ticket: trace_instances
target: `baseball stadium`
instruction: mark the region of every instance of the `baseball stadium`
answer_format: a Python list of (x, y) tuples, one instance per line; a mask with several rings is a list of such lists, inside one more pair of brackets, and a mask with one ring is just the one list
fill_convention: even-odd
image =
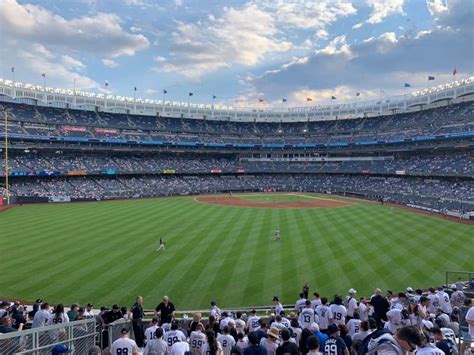
[[(196, 354), (258, 354), (256, 348), (274, 355), (285, 349), (288, 329), (298, 354), (308, 354), (312, 342), (300, 339), (308, 328), (316, 339), (320, 330), (333, 340), (338, 351), (318, 343), (320, 354), (366, 354), (343, 336), (355, 321), (358, 334), (361, 322), (374, 320), (374, 334), (385, 329), (397, 347), (405, 335), (420, 353), (429, 345), (418, 336), (436, 339), (437, 329), (459, 322), (452, 346), (469, 355), (474, 317), (471, 299), (474, 295), (474, 68), (470, 62), (461, 76), (459, 66), (447, 75), (438, 73), (435, 64), (416, 90), (412, 76), (402, 80), (402, 91), (377, 83), (341, 78), (342, 85), (355, 89), (345, 100), (337, 87), (305, 86), (301, 98), (286, 92), (270, 94), (277, 83), (267, 82), (242, 102), (217, 91), (198, 92), (210, 82), (220, 88), (218, 74), (195, 74), (193, 66), (159, 56), (153, 60), (166, 66), (155, 78), (170, 84), (142, 93), (148, 79), (134, 70), (118, 64), (122, 55), (134, 57), (139, 49), (121, 55), (119, 49), (101, 62), (110, 70), (127, 70), (137, 76), (131, 96), (96, 73), (90, 77), (105, 84), (84, 86), (86, 65), (65, 66), (71, 73), (71, 86), (58, 79), (62, 69), (39, 69), (38, 79), (29, 67), (22, 76), (20, 64), (7, 63), (0, 82), (0, 271), (0, 354)], [(0, 6), (2, 12), (25, 10), (32, 19), (54, 13), (46, 1), (7, 1)], [(334, 51), (316, 49), (312, 55), (319, 63), (350, 51), (353, 57), (377, 38), (349, 44), (339, 38)], [(18, 43), (42, 46), (50, 60), (80, 61), (18, 31)], [(253, 10), (271, 14), (270, 5), (258, 2), (224, 9), (223, 19)], [(256, 88), (260, 79), (312, 61), (295, 59), (281, 68), (251, 73)], [(330, 307), (344, 307), (344, 321), (334, 315), (325, 323), (322, 296)], [(120, 27), (118, 32), (151, 40), (145, 29)], [(155, 2), (130, 1), (124, 7), (136, 6), (132, 18)], [(27, 62), (24, 48), (14, 48), (5, 58)], [(190, 84), (183, 96), (173, 96), (173, 80)], [(15, 39), (15, 23), (1, 16), (9, 25), (0, 31)], [(198, 11), (178, 0), (173, 11)], [(412, 40), (414, 44), (428, 33), (411, 38), (405, 33), (396, 42)], [(408, 317), (411, 302), (425, 310)], [(86, 18), (70, 19), (64, 14), (60, 27)], [(58, 33), (55, 46), (74, 49), (74, 45), (60, 41)], [(444, 12), (438, 12), (434, 24), (450, 19)], [(353, 25), (353, 31), (369, 26), (370, 20)], [(445, 5), (451, 17), (460, 7), (455, 0), (451, 10)], [(260, 320), (256, 328), (247, 323), (256, 314)], [(243, 64), (229, 61), (238, 74)], [(305, 320), (305, 307), (311, 308), (310, 322)], [(203, 341), (196, 349), (193, 334)], [(208, 23), (225, 25), (209, 16)], [(90, 55), (102, 55), (96, 45)], [(166, 350), (149, 350), (163, 343)], [(430, 14), (437, 8), (427, 0)], [(105, 35), (106, 29), (99, 27), (97, 36)], [(326, 12), (340, 5), (328, 3)], [(419, 70), (407, 63), (413, 75)], [(198, 32), (199, 21), (190, 27)], [(382, 302), (389, 304), (380, 312)]]

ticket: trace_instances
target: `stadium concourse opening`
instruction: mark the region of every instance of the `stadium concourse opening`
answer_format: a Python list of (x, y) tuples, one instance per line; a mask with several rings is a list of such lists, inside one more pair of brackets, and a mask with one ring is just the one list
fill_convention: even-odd
[[(202, 203), (238, 207), (272, 208), (334, 208), (350, 206), (353, 203), (338, 200), (291, 193), (285, 194), (268, 194), (238, 195), (232, 195), (204, 196), (196, 197), (195, 200)], [(246, 198), (250, 196), (250, 200)]]

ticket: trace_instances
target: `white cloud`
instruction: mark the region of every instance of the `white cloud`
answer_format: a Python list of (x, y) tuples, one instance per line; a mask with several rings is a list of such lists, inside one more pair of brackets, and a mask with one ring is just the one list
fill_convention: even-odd
[(432, 16), (437, 16), (442, 13), (448, 11), (448, 7), (447, 0), (443, 1), (444, 0), (426, 0), (427, 7), (429, 11)]
[[(192, 79), (198, 79), (205, 75), (233, 65), (255, 66), (264, 60), (272, 60), (272, 56), (292, 50), (296, 51), (307, 51), (313, 49), (315, 44), (312, 40), (326, 40), (329, 36), (327, 27), (340, 18), (355, 15), (357, 11), (349, 0), (250, 0), (240, 8), (224, 7), (222, 15), (208, 14), (205, 20), (189, 23), (177, 22), (175, 32), (171, 34), (172, 44), (170, 51), (171, 57), (160, 67), (152, 69), (157, 72), (176, 72)], [(287, 31), (305, 29), (314, 30), (314, 38), (308, 38), (300, 44), (291, 43)]]
[(355, 24), (352, 28), (357, 29), (361, 27), (366, 23), (373, 24), (377, 24), (382, 22), (386, 18), (390, 16), (398, 14), (404, 16), (405, 16), (404, 7), (406, 0), (366, 0), (367, 5), (372, 8), (372, 11), (369, 18), (365, 21), (360, 23)]
[(42, 83), (41, 73), (45, 73), (47, 77), (46, 85), (65, 88), (73, 88), (74, 78), (76, 82), (76, 89), (94, 89), (100, 86), (97, 82), (84, 74), (76, 72), (85, 70), (85, 65), (78, 60), (68, 55), (58, 55), (50, 51), (40, 44), (34, 43), (27, 48), (23, 46), (18, 46), (18, 41), (10, 38), (5, 38), (0, 47), (0, 56), (5, 63), (11, 63), (17, 68), (22, 68), (16, 72), (17, 79), (28, 82), (38, 83)]
[(328, 55), (341, 54), (341, 53), (346, 55), (351, 56), (351, 52), (350, 47), (347, 42), (346, 39), (345, 35), (341, 35), (343, 36), (338, 36), (336, 37), (327, 44), (323, 49), (317, 50), (314, 52), (317, 54), (326, 54)]
[(131, 26), (130, 29), (131, 32), (134, 33), (142, 32), (142, 28), (134, 26)]
[(113, 14), (99, 13), (92, 17), (86, 17), (66, 19), (49, 11), (42, 7), (30, 4), (20, 4), (15, 0), (1, 0), (0, 5), (0, 23), (2, 23), (2, 36), (34, 43), (40, 43), (44, 46), (61, 47), (68, 50), (85, 51), (95, 54), (104, 53), (111, 57), (116, 57), (124, 55), (133, 55), (138, 51), (145, 49), (150, 45), (147, 38), (140, 34), (132, 34), (122, 30), (120, 18)]
[(293, 46), (289, 41), (277, 38), (279, 33), (274, 18), (266, 12), (260, 10), (256, 5), (252, 4), (241, 9), (225, 8), (222, 16), (202, 22), (188, 24), (181, 22), (176, 23), (176, 30), (171, 34), (172, 44), (170, 52), (174, 57), (168, 59), (168, 63), (155, 70), (163, 72), (177, 72), (191, 79), (198, 79), (204, 75), (234, 65), (254, 66), (265, 57), (273, 53), (288, 51)]
[(154, 61), (159, 62), (165, 62), (167, 59), (165, 57), (161, 56), (155, 56), (153, 59)]
[(62, 60), (62, 63), (66, 68), (71, 69), (80, 70), (85, 68), (85, 65), (80, 61), (68, 55), (63, 55), (61, 56)]
[(443, 11), (436, 17), (432, 28), (414, 33), (409, 32), (398, 36), (393, 32), (387, 32), (350, 45), (343, 36), (336, 37), (322, 49), (314, 51), (304, 63), (289, 65), (285, 67), (271, 68), (260, 76), (253, 76), (244, 83), (256, 92), (263, 92), (271, 98), (290, 94), (304, 89), (317, 91), (324, 96), (339, 88), (350, 87), (346, 91), (339, 89), (343, 93), (334, 96), (349, 94), (351, 90), (365, 92), (381, 88), (389, 95), (403, 93), (403, 82), (411, 82), (413, 89), (426, 86), (427, 75), (434, 75), (437, 83), (444, 83), (452, 80), (452, 71), (455, 66), (463, 77), (474, 74), (474, 64), (472, 60), (472, 53), (474, 49), (474, 33), (472, 29), (472, 18), (474, 18), (474, 7), (466, 7), (464, 0), (449, 0), (449, 11)]
[(106, 58), (102, 59), (103, 66), (104, 65), (110, 68), (115, 68), (119, 66), (119, 64), (115, 62), (116, 61), (109, 59)]
[(324, 29), (330, 24), (340, 18), (354, 15), (358, 12), (353, 6), (350, 1), (344, 0), (307, 0), (303, 1), (299, 0), (256, 0), (255, 3), (265, 11), (271, 13), (278, 23), (291, 28), (314, 29)]

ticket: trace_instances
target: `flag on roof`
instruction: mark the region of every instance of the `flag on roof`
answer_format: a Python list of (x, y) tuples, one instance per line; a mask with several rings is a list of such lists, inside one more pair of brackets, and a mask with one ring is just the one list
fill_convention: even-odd
[(167, 90), (163, 90), (163, 94), (167, 94)]
[(104, 84), (106, 88), (107, 87), (109, 86), (109, 82), (107, 81), (106, 80)]
[(453, 75), (454, 77), (457, 73), (457, 69), (455, 67), (453, 70)]
[(13, 67), (11, 67), (11, 72), (14, 72), (15, 70), (15, 68)]
[(312, 98), (308, 97), (307, 96), (306, 101), (312, 101)]
[(217, 97), (218, 96), (214, 95), (213, 94), (212, 99), (216, 99)]
[(412, 85), (408, 83), (404, 83), (404, 87), (406, 88), (410, 88), (411, 86)]
[(433, 76), (428, 76), (428, 81), (436, 80), (435, 79), (435, 77)]
[(360, 92), (357, 92), (356, 95), (357, 97), (360, 96)]
[(261, 98), (257, 101), (261, 103), (262, 102), (264, 102), (264, 100), (265, 99)]
[(282, 98), (282, 102), (287, 102), (287, 99), (286, 98)]
[(137, 91), (137, 87), (134, 87), (134, 91)]
[(188, 93), (189, 96), (193, 96), (193, 93), (191, 92)]
[(335, 96), (331, 96), (331, 99), (334, 100), (337, 98)]
[(41, 76), (44, 78), (46, 78), (46, 74), (44, 73), (43, 72)]

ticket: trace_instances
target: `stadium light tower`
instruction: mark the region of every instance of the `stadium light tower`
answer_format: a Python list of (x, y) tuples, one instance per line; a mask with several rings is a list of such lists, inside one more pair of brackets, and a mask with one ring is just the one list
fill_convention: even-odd
[(9, 181), (9, 177), (8, 156), (8, 114), (7, 110), (4, 110), (4, 120), (5, 140), (4, 138), (5, 146), (5, 188), (7, 201), (7, 205), (10, 205)]

